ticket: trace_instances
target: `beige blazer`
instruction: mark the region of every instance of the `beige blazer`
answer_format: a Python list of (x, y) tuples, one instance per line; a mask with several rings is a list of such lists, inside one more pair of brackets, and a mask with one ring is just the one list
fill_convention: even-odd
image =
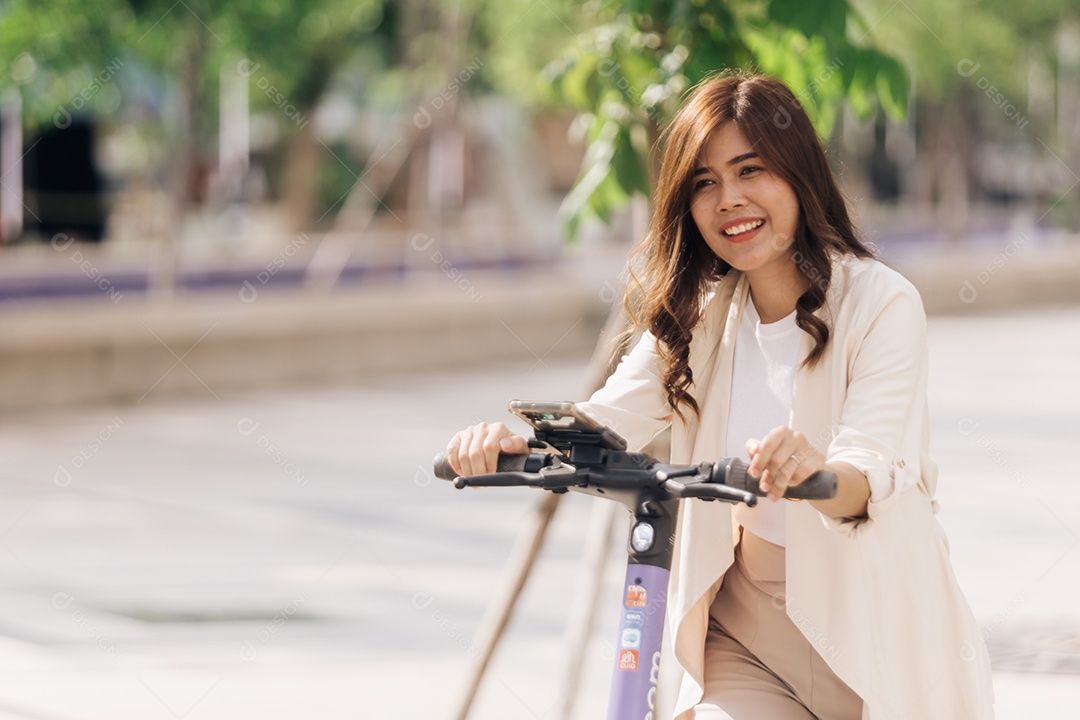
[[(947, 539), (936, 518), (937, 467), (927, 455), (928, 441), (926, 324), (921, 298), (906, 279), (877, 261), (846, 256), (833, 261), (833, 274), (825, 305), (817, 312), (831, 327), (831, 338), (822, 359), (812, 370), (800, 367), (795, 380), (790, 426), (803, 432), (830, 461), (846, 461), (866, 473), (873, 493), (866, 517), (842, 522), (822, 515), (806, 502), (790, 504), (787, 515), (786, 612), (840, 678), (865, 700), (863, 720), (982, 720), (993, 717), (990, 665), (978, 627), (951, 569)], [(674, 718), (687, 719), (702, 696), (705, 639), (710, 605), (734, 556), (731, 505), (687, 499), (682, 503), (669, 591), (668, 624), (680, 676)], [(665, 428), (671, 427), (671, 463), (696, 463), (737, 453), (726, 448), (727, 402), (702, 407), (700, 420), (688, 413), (685, 421), (672, 413), (662, 388), (654, 338), (647, 333), (583, 408), (625, 437), (631, 449), (640, 449)], [(749, 294), (745, 277), (732, 270), (712, 288), (689, 351), (696, 399), (706, 397), (713, 383), (722, 384), (713, 397), (729, 398), (734, 345), (740, 314)], [(814, 340), (804, 332), (800, 357), (806, 357)]]

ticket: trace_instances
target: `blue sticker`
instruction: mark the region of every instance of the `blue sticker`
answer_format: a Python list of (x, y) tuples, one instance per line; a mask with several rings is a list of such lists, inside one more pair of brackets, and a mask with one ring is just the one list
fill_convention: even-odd
[(643, 627), (644, 619), (644, 613), (638, 611), (628, 610), (625, 613), (625, 628), (639, 628)]
[(640, 647), (641, 641), (641, 631), (637, 629), (628, 628), (623, 630), (621, 637), (620, 647), (626, 649), (636, 649)]

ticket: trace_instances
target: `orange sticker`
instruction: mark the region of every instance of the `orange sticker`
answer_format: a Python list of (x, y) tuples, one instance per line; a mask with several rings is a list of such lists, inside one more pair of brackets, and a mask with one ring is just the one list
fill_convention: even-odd
[(647, 596), (646, 590), (643, 586), (631, 584), (627, 588), (627, 593), (625, 607), (636, 607), (643, 608), (646, 606)]
[(623, 671), (636, 671), (638, 667), (639, 655), (639, 651), (624, 649), (619, 652), (618, 670)]

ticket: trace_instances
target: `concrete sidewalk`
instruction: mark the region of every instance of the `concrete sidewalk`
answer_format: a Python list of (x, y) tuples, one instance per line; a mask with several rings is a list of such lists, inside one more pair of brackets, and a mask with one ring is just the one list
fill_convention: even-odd
[[(584, 356), (555, 360), (550, 357), (464, 371), (375, 377), (349, 385), (252, 393), (208, 384), (185, 399), (151, 391), (140, 403), (8, 414), (0, 422), (0, 593), (6, 611), (0, 619), (0, 717), (59, 720), (447, 718), (482, 613), (496, 587), (516, 535), (539, 495), (527, 490), (458, 491), (429, 477), (428, 462), (453, 431), (477, 420), (508, 420), (507, 399), (580, 398)], [(1076, 400), (1080, 395), (1080, 312), (1074, 309), (930, 320), (932, 453), (941, 466), (940, 501), (957, 574), (993, 649), (999, 720), (1075, 719), (1080, 701), (1080, 608), (1080, 485), (1074, 464)], [(552, 717), (564, 619), (574, 598), (578, 562), (592, 501), (572, 493), (560, 509), (543, 555), (480, 694), (473, 720)], [(578, 720), (601, 718), (609, 679), (609, 645), (622, 570), (614, 565), (606, 573), (603, 611), (588, 648)]]

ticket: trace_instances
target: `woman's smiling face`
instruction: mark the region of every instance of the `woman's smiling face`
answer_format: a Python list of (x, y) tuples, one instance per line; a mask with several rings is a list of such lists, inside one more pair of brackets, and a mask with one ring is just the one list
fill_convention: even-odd
[(703, 149), (692, 178), (691, 215), (699, 231), (713, 252), (731, 267), (750, 274), (771, 274), (788, 270), (800, 211), (797, 196), (790, 185), (766, 166), (734, 122), (728, 122), (713, 133)]

